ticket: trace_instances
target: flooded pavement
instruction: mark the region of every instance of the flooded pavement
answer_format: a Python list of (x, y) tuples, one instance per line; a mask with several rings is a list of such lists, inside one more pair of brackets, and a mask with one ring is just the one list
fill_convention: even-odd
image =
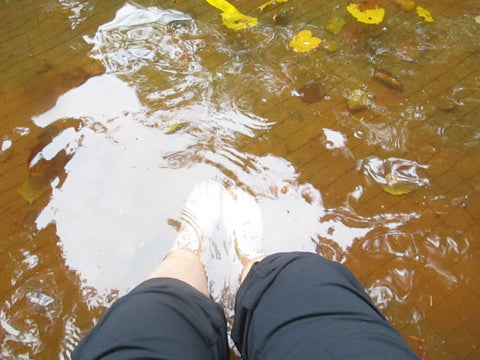
[[(360, 24), (344, 9), (348, 2), (292, 1), (258, 10), (261, 0), (235, 4), (241, 12), (258, 19), (257, 26), (237, 32), (223, 26), (219, 11), (204, 1), (56, 1), (1, 1), (0, 8), (4, 19), (0, 27), (0, 175), (0, 219), (1, 358), (66, 358), (80, 338), (94, 325), (112, 301), (144, 279), (168, 252), (174, 240), (183, 203), (196, 183), (212, 179), (247, 191), (256, 198), (262, 213), (265, 252), (308, 250), (345, 264), (358, 278), (381, 309), (423, 359), (473, 359), (479, 357), (480, 299), (480, 124), (477, 117), (480, 109), (480, 5), (475, 1), (422, 3), (434, 19), (430, 23), (402, 3), (379, 1), (386, 13), (381, 25)], [(224, 250), (220, 250), (210, 274), (211, 294), (231, 312), (235, 277), (224, 279), (218, 275), (228, 267)], [(306, 29), (322, 40), (318, 48), (304, 53), (292, 50), (289, 44), (293, 36)]]

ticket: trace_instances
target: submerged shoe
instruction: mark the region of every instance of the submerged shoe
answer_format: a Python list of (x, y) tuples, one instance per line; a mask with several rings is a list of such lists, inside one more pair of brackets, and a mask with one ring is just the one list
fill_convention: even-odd
[(232, 245), (238, 257), (244, 266), (251, 262), (254, 259), (263, 255), (262, 251), (263, 235), (263, 224), (260, 209), (253, 196), (238, 188), (229, 188), (224, 193), (222, 219), (229, 241)]
[(209, 238), (212, 232), (219, 223), (221, 214), (223, 194), (225, 190), (222, 185), (214, 181), (209, 181), (197, 185), (192, 191), (186, 201), (184, 209), (181, 212), (181, 227), (171, 250), (185, 249), (193, 252), (199, 256), (207, 251), (209, 246)]

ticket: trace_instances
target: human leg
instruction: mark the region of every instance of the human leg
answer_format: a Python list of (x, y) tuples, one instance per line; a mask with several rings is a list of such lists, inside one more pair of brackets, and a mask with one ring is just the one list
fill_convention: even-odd
[(126, 295), (115, 302), (100, 321), (81, 342), (72, 355), (72, 359), (129, 359), (138, 358), (161, 359), (228, 359), (229, 353), (226, 331), (226, 323), (223, 309), (208, 297), (207, 280), (200, 257), (208, 243), (209, 231), (217, 221), (219, 215), (218, 204), (221, 200), (221, 192), (218, 184), (201, 184), (192, 193), (187, 201), (181, 228), (174, 245), (173, 250), (145, 281)]
[(180, 280), (188, 284), (206, 296), (209, 296), (206, 276), (203, 265), (198, 256), (189, 250), (180, 249), (171, 252), (166, 257), (148, 278), (172, 278)]
[(340, 359), (413, 359), (417, 358), (397, 331), (392, 327), (381, 313), (374, 305), (362, 287), (348, 269), (340, 264), (329, 261), (315, 254), (297, 252), (276, 254), (267, 257), (260, 262), (253, 265), (238, 292), (235, 306), (236, 316), (232, 331), (232, 337), (244, 360), (292, 359), (313, 359), (317, 358)]

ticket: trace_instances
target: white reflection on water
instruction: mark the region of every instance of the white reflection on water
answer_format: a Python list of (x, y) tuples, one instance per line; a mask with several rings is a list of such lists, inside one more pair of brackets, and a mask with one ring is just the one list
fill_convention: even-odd
[[(349, 224), (335, 211), (325, 212), (320, 192), (308, 183), (299, 183), (296, 168), (286, 160), (272, 155), (256, 156), (239, 150), (239, 146), (269, 130), (273, 124), (264, 118), (238, 107), (238, 84), (235, 79), (250, 80), (234, 68), (241, 54), (226, 46), (223, 38), (212, 29), (201, 28), (190, 16), (177, 11), (145, 8), (127, 4), (118, 11), (114, 20), (101, 26), (93, 38), (86, 39), (93, 45), (92, 54), (106, 66), (107, 74), (92, 78), (81, 86), (59, 97), (56, 106), (33, 119), (36, 125), (44, 127), (64, 119), (80, 119), (80, 129), (67, 128), (54, 137), (32, 161), (31, 166), (42, 159), (50, 160), (62, 150), (73, 156), (65, 166), (67, 177), (61, 185), (59, 179), (51, 184), (53, 189), (50, 201), (37, 218), (37, 226), (44, 229), (50, 222), (55, 224), (67, 265), (79, 272), (86, 288), (90, 287), (108, 295), (113, 288), (125, 292), (146, 277), (168, 252), (176, 235), (172, 220), (178, 219), (185, 199), (196, 184), (211, 179), (241, 187), (255, 196), (262, 213), (264, 228), (264, 251), (268, 253), (297, 250), (317, 252), (319, 239), (335, 241), (344, 251), (372, 229), (369, 218)], [(210, 270), (210, 288), (215, 298), (230, 307), (233, 292), (223, 290), (234, 288), (238, 262), (229, 263), (229, 254), (220, 253)], [(225, 46), (214, 48), (228, 55), (227, 62), (212, 70), (205, 69), (203, 49), (216, 46), (219, 41)], [(264, 59), (263, 75), (254, 71), (255, 83), (262, 82), (260, 90), (267, 95), (271, 92), (263, 86), (282, 80), (274, 75), (273, 65)], [(344, 135), (325, 128), (326, 142), (348, 154)], [(221, 235), (216, 234), (217, 248), (228, 249)], [(220, 277), (230, 265), (236, 270), (225, 280)], [(387, 217), (382, 217), (380, 226), (392, 223)], [(217, 77), (220, 72), (229, 76)]]
[[(101, 26), (93, 38), (87, 40), (93, 44), (92, 55), (101, 60), (107, 68), (107, 74), (92, 78), (81, 86), (59, 97), (56, 106), (33, 119), (36, 125), (44, 127), (63, 119), (75, 118), (81, 121), (80, 129), (67, 128), (54, 137), (32, 161), (31, 166), (42, 159), (53, 159), (61, 150), (73, 155), (65, 168), (67, 176), (63, 184), (58, 181), (52, 183), (52, 198), (37, 219), (38, 228), (45, 228), (50, 222), (55, 224), (67, 265), (80, 273), (86, 285), (106, 294), (115, 289), (125, 292), (146, 277), (168, 252), (176, 235), (172, 220), (178, 219), (184, 201), (195, 185), (209, 179), (240, 186), (255, 196), (262, 213), (264, 228), (264, 251), (268, 253), (297, 250), (317, 252), (319, 239), (332, 240), (344, 250), (373, 229), (367, 218), (350, 225), (335, 211), (325, 212), (320, 192), (308, 183), (299, 183), (296, 168), (286, 160), (272, 155), (257, 156), (238, 150), (241, 136), (243, 143), (269, 130), (273, 124), (261, 117), (239, 108), (235, 101), (236, 88), (216, 94), (213, 89), (226, 89), (236, 81), (215, 75), (218, 71), (237, 76), (235, 56), (212, 73), (202, 66), (203, 57), (198, 54), (214, 36), (211, 29), (200, 29), (190, 16), (177, 11), (124, 5), (111, 22)], [(231, 260), (226, 252), (220, 252), (210, 271), (210, 289), (216, 299), (230, 307), (238, 269), (238, 262)], [(343, 134), (325, 128), (326, 143), (349, 154)], [(221, 234), (216, 234), (219, 250), (229, 248)], [(234, 269), (225, 280), (220, 277), (230, 265)], [(275, 72), (265, 69), (262, 82)], [(383, 217), (380, 227), (393, 222)], [(233, 50), (227, 48), (220, 51), (228, 53)]]
[[(134, 120), (132, 115), (120, 114), (131, 111), (139, 111), (140, 107), (134, 91), (115, 77), (107, 75), (91, 80), (61, 97), (56, 107), (34, 119), (37, 124), (44, 126), (57, 120), (74, 116), (83, 119), (86, 126), (79, 131), (68, 129), (52, 140), (39, 155), (47, 159), (52, 158), (56, 152), (66, 148), (76, 153), (66, 166), (67, 178), (61, 188), (54, 189), (51, 201), (37, 219), (38, 227), (43, 228), (50, 222), (54, 222), (61, 240), (67, 264), (79, 272), (89, 285), (101, 290), (116, 288), (124, 290), (140, 281), (164, 257), (174, 237), (174, 230), (166, 222), (180, 210), (183, 198), (196, 183), (219, 174), (214, 168), (200, 164), (174, 170), (166, 168), (164, 159), (193, 143), (194, 138), (190, 136), (164, 135), (153, 127), (147, 127)], [(98, 134), (87, 125), (102, 123), (106, 130)], [(92, 98), (103, 99), (107, 101), (95, 102)], [(84, 106), (82, 99), (91, 101)]]
[[(234, 108), (219, 109), (208, 103), (198, 103), (172, 110), (147, 113), (128, 84), (111, 75), (103, 75), (90, 80), (59, 98), (57, 105), (49, 111), (34, 118), (36, 125), (45, 126), (61, 119), (74, 117), (82, 120), (83, 127), (78, 130), (68, 128), (55, 137), (36, 157), (50, 159), (63, 149), (74, 155), (65, 167), (67, 177), (64, 183), (53, 189), (51, 200), (38, 217), (37, 226), (42, 229), (49, 223), (55, 224), (67, 264), (79, 272), (86, 286), (91, 286), (103, 293), (115, 288), (124, 292), (143, 279), (169, 251), (175, 237), (175, 229), (169, 225), (171, 219), (178, 219), (184, 201), (195, 184), (210, 179), (237, 184), (254, 194), (262, 211), (264, 226), (264, 248), (267, 253), (295, 250), (315, 251), (317, 235), (329, 236), (333, 221), (322, 224), (318, 221), (324, 212), (320, 193), (309, 184), (299, 184), (294, 167), (288, 161), (270, 155), (259, 157), (239, 152), (234, 146), (238, 135), (253, 137), (259, 132), (268, 130), (270, 125), (263, 119)], [(356, 231), (352, 228), (344, 232), (343, 245), (347, 246), (357, 237), (365, 233), (365, 228)], [(185, 126), (171, 134), (165, 134), (173, 121), (181, 122)], [(217, 289), (213, 283), (213, 292), (222, 297), (221, 287), (229, 285), (219, 281)]]
[[(25, 357), (14, 357), (17, 358), (31, 358), (29, 354), (36, 354), (44, 348), (42, 341), (42, 337), (48, 331), (55, 326), (62, 312), (63, 308), (62, 299), (64, 295), (57, 287), (51, 272), (42, 272), (38, 271), (34, 273), (30, 272), (28, 277), (24, 277), (24, 282), (16, 288), (9, 300), (0, 306), (0, 325), (2, 329), (2, 335), (0, 338), (0, 358), (5, 359), (10, 359), (13, 352), (20, 349), (29, 351), (31, 353), (24, 353)], [(35, 268), (37, 265), (36, 261), (32, 261), (29, 255), (25, 260), (25, 268)]]
[(136, 95), (135, 91), (115, 76), (111, 75), (104, 75), (95, 77), (89, 80), (82, 86), (71, 90), (67, 93), (59, 97), (58, 101), (54, 107), (48, 111), (32, 119), (37, 126), (44, 127), (62, 118), (90, 118), (102, 123), (107, 123), (109, 120), (119, 116), (125, 112), (129, 112), (140, 111), (141, 105)]

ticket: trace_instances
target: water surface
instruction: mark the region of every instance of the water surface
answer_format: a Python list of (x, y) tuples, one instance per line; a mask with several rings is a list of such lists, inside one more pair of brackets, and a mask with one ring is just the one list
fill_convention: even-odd
[[(344, 9), (346, 2), (292, 1), (259, 13), (256, 1), (235, 4), (245, 13), (259, 18), (259, 26), (237, 33), (222, 26), (218, 11), (203, 1), (121, 2), (76, 1), (2, 2), (0, 8), (5, 20), (0, 27), (2, 121), (0, 125), (1, 210), (1, 337), (3, 358), (68, 358), (73, 347), (100, 317), (111, 302), (147, 276), (172, 247), (183, 203), (196, 183), (211, 179), (243, 189), (255, 197), (262, 213), (265, 253), (294, 250), (313, 251), (348, 265), (372, 297), (422, 359), (477, 358), (480, 317), (479, 250), (480, 129), (478, 121), (480, 77), (478, 3), (471, 1), (424, 4), (436, 19), (431, 24), (387, 1), (386, 18), (380, 26), (359, 25)], [(213, 297), (225, 306), (230, 320), (239, 262), (229, 263), (224, 246), (210, 267), (210, 287)], [(294, 52), (287, 45), (294, 34), (307, 28), (324, 41), (318, 49), (304, 54)], [(329, 19), (343, 17), (347, 25), (336, 36), (325, 29)], [(403, 83), (403, 89), (389, 86), (374, 76), (379, 71)], [(365, 108), (349, 109), (348, 100), (354, 93), (364, 96)], [(224, 280), (220, 275), (228, 269), (233, 273)]]

